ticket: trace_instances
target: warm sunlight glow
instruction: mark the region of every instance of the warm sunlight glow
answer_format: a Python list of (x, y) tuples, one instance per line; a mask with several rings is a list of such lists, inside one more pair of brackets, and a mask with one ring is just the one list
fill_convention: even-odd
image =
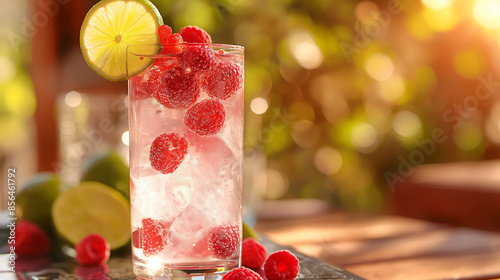
[(428, 8), (434, 10), (438, 10), (448, 8), (453, 5), (453, 0), (422, 0), (422, 3)]
[(478, 23), (487, 28), (493, 30), (500, 28), (500, 0), (477, 0), (474, 6), (473, 13), (475, 19)]

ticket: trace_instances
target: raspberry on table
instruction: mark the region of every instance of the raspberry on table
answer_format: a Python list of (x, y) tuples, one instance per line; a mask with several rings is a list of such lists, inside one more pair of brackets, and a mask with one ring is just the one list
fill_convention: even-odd
[(217, 58), (213, 49), (207, 45), (201, 45), (192, 45), (185, 48), (180, 58), (182, 63), (190, 67), (191, 71), (209, 70), (215, 66), (217, 62)]
[(168, 174), (174, 172), (182, 162), (187, 154), (188, 144), (186, 138), (176, 133), (163, 133), (156, 138), (151, 145), (149, 159), (153, 168), (164, 174)]
[(254, 269), (261, 269), (267, 257), (267, 249), (260, 243), (253, 238), (249, 237), (243, 240), (242, 247), (242, 252), (241, 261), (243, 266)]
[(264, 270), (266, 277), (270, 280), (292, 280), (296, 278), (300, 270), (299, 261), (294, 254), (287, 250), (282, 250), (273, 253), (268, 257), (264, 264)]
[(190, 106), (197, 100), (200, 95), (200, 90), (195, 77), (194, 72), (189, 72), (183, 67), (173, 67), (165, 73), (162, 79), (162, 86), (158, 91), (154, 92), (154, 96), (160, 104), (168, 108), (185, 108)]
[(204, 30), (197, 26), (186, 26), (180, 30), (179, 33), (182, 37), (185, 42), (192, 43), (204, 43), (208, 44), (212, 43), (212, 41), (210, 35)]
[(17, 223), (15, 229), (15, 237), (16, 237), (14, 245), (16, 255), (21, 257), (25, 256), (29, 257), (42, 255), (47, 253), (50, 249), (51, 240), (47, 233), (43, 230), (36, 224), (26, 220), (22, 220)]
[(209, 251), (216, 256), (220, 258), (227, 258), (231, 256), (236, 250), (239, 242), (240, 235), (239, 226), (234, 224), (235, 225), (218, 225), (211, 228), (209, 235)]
[(96, 234), (90, 234), (85, 237), (77, 244), (75, 248), (76, 252), (76, 259), (79, 264), (84, 265), (97, 265), (101, 264), (106, 263), (110, 256), (110, 245), (102, 235)]
[(200, 135), (204, 136), (208, 136), (213, 135), (220, 131), (224, 124), (225, 120), (225, 111), (223, 106), (221, 102), (217, 100), (213, 99), (207, 99), (197, 103), (192, 107), (188, 110), (184, 118), (184, 123), (191, 131), (195, 132)]
[(150, 218), (146, 218), (142, 220), (142, 226), (140, 230), (140, 243), (143, 249), (144, 256), (152, 256), (157, 254), (165, 247), (166, 243), (167, 229), (165, 224), (160, 221)]
[(250, 269), (243, 267), (239, 267), (241, 268), (234, 269), (229, 272), (223, 276), (222, 280), (262, 280), (262, 277), (258, 274)]
[(201, 86), (207, 93), (211, 97), (220, 99), (225, 100), (235, 95), (240, 88), (242, 87), (243, 83), (243, 74), (241, 66), (226, 60), (220, 60), (216, 67), (214, 67), (212, 71), (205, 72), (200, 79), (201, 79)]

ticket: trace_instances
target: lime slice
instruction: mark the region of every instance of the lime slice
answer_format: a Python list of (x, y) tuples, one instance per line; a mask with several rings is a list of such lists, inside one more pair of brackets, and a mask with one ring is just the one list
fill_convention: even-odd
[(80, 46), (84, 57), (88, 65), (97, 73), (108, 80), (115, 81), (127, 80), (127, 69), (130, 77), (144, 70), (151, 62), (151, 60), (141, 60), (138, 56), (126, 62), (126, 51), (128, 45), (159, 44), (160, 40), (157, 31), (159, 26), (163, 24), (163, 20), (160, 14), (154, 5), (147, 0), (103, 0), (92, 7), (87, 14), (82, 25), (80, 35)]
[(117, 191), (105, 185), (95, 182), (85, 182), (80, 185), (60, 194), (54, 203), (52, 210), (53, 219), (56, 230), (60, 235), (72, 244), (76, 244), (87, 235), (92, 233), (96, 233), (100, 234), (107, 239), (112, 250), (119, 248), (127, 244), (130, 239), (130, 208), (128, 203), (124, 197)]

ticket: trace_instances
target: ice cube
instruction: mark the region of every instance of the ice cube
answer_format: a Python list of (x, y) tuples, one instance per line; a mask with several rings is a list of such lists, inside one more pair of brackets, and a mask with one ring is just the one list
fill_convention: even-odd
[(197, 246), (199, 242), (202, 242), (208, 236), (209, 230), (216, 220), (212, 217), (208, 213), (197, 208), (192, 205), (190, 205), (178, 216), (170, 227), (169, 236), (169, 243), (176, 248), (176, 250), (180, 252), (189, 250)]
[(188, 205), (191, 199), (192, 193), (192, 179), (187, 177), (170, 176), (161, 174), (153, 176), (143, 177), (138, 180), (134, 181), (135, 191), (131, 199), (132, 206), (137, 210), (142, 218), (150, 218), (158, 220), (173, 221)]

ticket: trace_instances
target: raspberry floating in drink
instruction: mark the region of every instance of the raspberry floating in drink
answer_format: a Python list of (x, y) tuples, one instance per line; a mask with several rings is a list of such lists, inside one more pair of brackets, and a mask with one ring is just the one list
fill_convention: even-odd
[(163, 133), (157, 137), (154, 141), (151, 146), (149, 158), (151, 163), (152, 167), (157, 170), (164, 174), (168, 174), (173, 172), (177, 169), (184, 159), (187, 153), (188, 145), (186, 138), (176, 133)]
[(167, 229), (165, 224), (160, 221), (148, 218), (142, 220), (142, 227), (139, 231), (140, 239), (140, 245), (143, 250), (143, 254), (146, 256), (152, 256), (158, 254), (165, 246), (167, 242)]
[(182, 61), (182, 63), (189, 67), (191, 71), (208, 70), (212, 68), (217, 64), (217, 59), (214, 50), (210, 47), (206, 45), (193, 45), (185, 48), (180, 58)]
[(210, 252), (218, 257), (223, 258), (227, 258), (231, 256), (235, 251), (238, 245), (240, 236), (239, 227), (236, 225), (219, 225), (212, 228), (209, 234), (209, 244), (208, 244)]
[(200, 89), (197, 83), (194, 73), (186, 71), (185, 67), (173, 67), (164, 74), (162, 78), (162, 87), (157, 91), (152, 93), (159, 103), (168, 108), (186, 108), (193, 104), (200, 97)]
[(184, 118), (184, 123), (190, 130), (195, 132), (200, 135), (204, 136), (208, 136), (213, 135), (220, 131), (224, 124), (225, 118), (225, 111), (223, 106), (221, 102), (217, 100), (212, 99), (208, 99), (200, 102), (196, 104), (188, 110)]
[(201, 78), (201, 86), (207, 93), (211, 97), (216, 98), (221, 100), (225, 100), (235, 95), (242, 86), (243, 84), (243, 71), (242, 67), (226, 59), (220, 59), (220, 61), (215, 68), (211, 71), (204, 73)]
[(154, 93), (157, 93), (163, 89), (163, 78), (165, 73), (169, 70), (178, 65), (176, 61), (160, 58), (156, 58), (149, 68), (141, 75), (135, 76), (131, 78), (136, 85), (134, 92), (131, 95), (133, 100), (143, 100), (148, 98), (153, 97)]

